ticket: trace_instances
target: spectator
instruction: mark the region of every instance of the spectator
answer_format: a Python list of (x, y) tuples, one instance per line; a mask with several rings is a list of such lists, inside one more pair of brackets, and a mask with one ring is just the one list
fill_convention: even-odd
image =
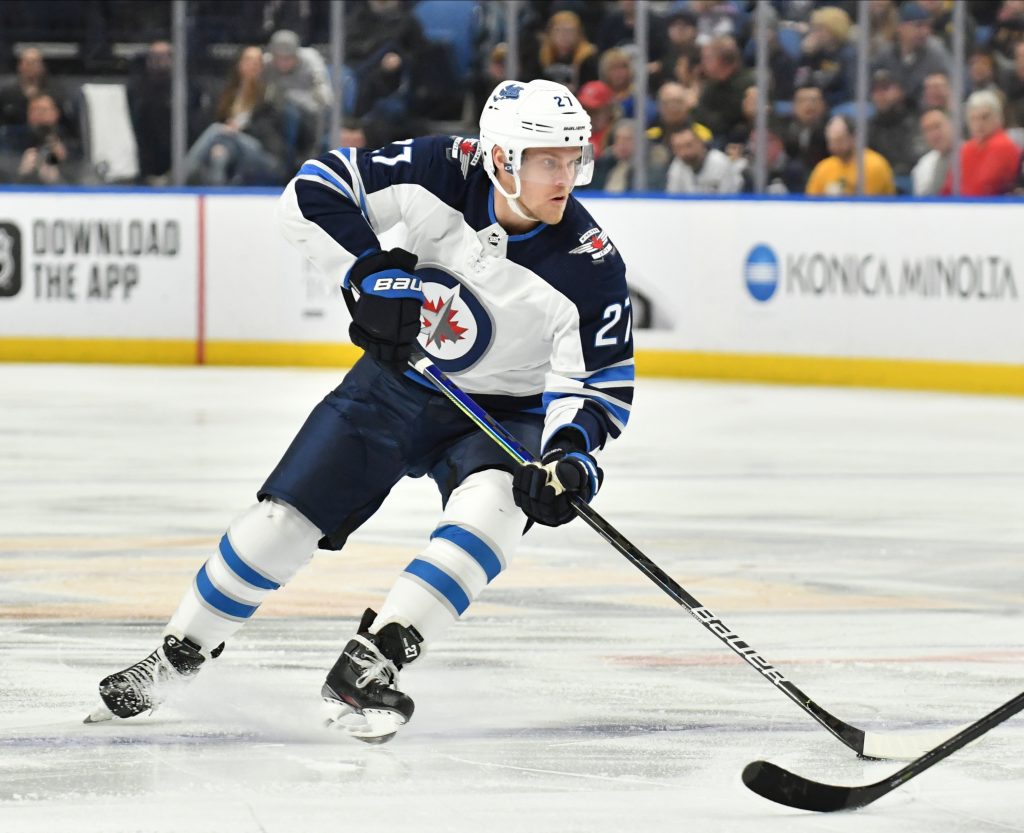
[(723, 151), (708, 146), (711, 136), (698, 125), (691, 125), (670, 136), (670, 145), (673, 157), (667, 172), (666, 192), (676, 194), (736, 194), (742, 189), (742, 177), (736, 167)]
[(690, 0), (689, 8), (697, 16), (697, 34), (696, 41), (698, 45), (703, 46), (721, 37), (731, 37), (735, 38), (738, 34), (738, 20), (740, 12), (739, 5), (731, 0)]
[(805, 183), (811, 172), (828, 154), (825, 130), (828, 112), (821, 89), (815, 86), (804, 86), (796, 90), (793, 101), (793, 116), (784, 127), (781, 136), (787, 156), (802, 166)]
[(488, 54), (482, 73), (474, 73), (474, 112), (482, 112), (488, 98), (500, 82), (508, 79), (507, 67), (508, 45), (502, 41), (493, 46)]
[[(632, 119), (619, 119), (613, 129), (613, 141), (609, 148), (595, 164), (594, 182), (591, 187), (598, 188), (610, 193), (622, 193), (632, 190), (637, 122)], [(651, 191), (664, 191), (669, 154), (665, 146), (660, 144), (648, 143), (647, 189)]]
[(704, 84), (701, 67), (702, 54), (700, 48), (694, 45), (676, 55), (675, 61), (666, 80), (676, 82), (682, 85), (694, 102), (698, 101), (703, 91)]
[(296, 166), (298, 157), (297, 148), (289, 149), (285, 139), (285, 119), (280, 94), (268, 88), (265, 82), (265, 65), (260, 47), (251, 46), (243, 49), (218, 100), (214, 114), (216, 121), (208, 126), (189, 150), (184, 165), (186, 181), (190, 184), (219, 185), (236, 184), (283, 184)]
[(983, 46), (975, 46), (970, 52), (968, 58), (968, 74), (969, 88), (971, 92), (985, 89), (999, 91), (1001, 86), (997, 77), (997, 67), (994, 53), (990, 48)]
[(323, 134), (332, 94), (330, 83), (323, 59), (315, 49), (300, 46), (298, 35), (289, 30), (277, 30), (270, 39), (264, 60), (263, 81), (271, 97), (284, 108), (287, 133), (311, 137), (299, 155), (310, 156), (315, 151)]
[(571, 11), (560, 11), (552, 15), (542, 38), (539, 53), (539, 62), (542, 76), (551, 80), (558, 80), (575, 93), (585, 84), (597, 79), (597, 48), (586, 39), (579, 16)]
[(60, 109), (60, 98), (50, 81), (42, 54), (38, 48), (30, 47), (22, 50), (18, 58), (15, 80), (0, 89), (0, 126), (21, 126), (26, 124), (27, 120), (29, 100), (42, 93), (47, 93)]
[[(998, 95), (990, 90), (981, 90), (971, 94), (966, 103), (969, 138), (961, 147), (960, 159), (961, 169), (961, 194), (965, 196), (993, 196), (1008, 193), (1013, 187), (1019, 171), (1021, 151), (1003, 129), (1002, 105)], [(945, 195), (952, 193), (952, 171), (946, 179), (941, 193)]]
[(922, 113), (920, 117), (920, 128), (926, 145), (929, 149), (916, 163), (911, 173), (912, 183), (912, 193), (916, 196), (927, 196), (939, 194), (946, 179), (951, 163), (954, 137), (952, 124), (948, 115), (943, 109), (931, 108)]
[[(769, 95), (774, 100), (790, 100), (794, 94), (797, 65), (795, 58), (782, 45), (778, 36), (778, 15), (773, 6), (765, 4), (768, 22), (768, 53)], [(756, 45), (753, 41), (754, 31), (751, 27), (750, 40), (747, 46), (746, 56), (748, 63), (752, 65), (756, 59)], [(753, 28), (755, 15), (751, 14), (751, 26)]]
[(998, 11), (990, 43), (993, 47), (1004, 60), (1009, 61), (1013, 59), (1016, 44), (1024, 40), (1024, 0), (1004, 0)]
[[(800, 163), (788, 157), (781, 137), (777, 131), (770, 128), (766, 133), (766, 177), (764, 193), (781, 195), (794, 193), (799, 194), (803, 192), (807, 174)], [(755, 128), (751, 133), (745, 149), (745, 157), (739, 166), (742, 173), (742, 193), (754, 193), (756, 189), (754, 166), (757, 140), (757, 132)]]
[(676, 82), (670, 81), (661, 86), (657, 94), (657, 104), (658, 112), (657, 117), (647, 132), (648, 139), (652, 142), (661, 143), (667, 150), (669, 146), (669, 138), (672, 133), (682, 129), (690, 123), (690, 115), (695, 103), (691, 93), (686, 90), (682, 85)]
[(869, 123), (868, 142), (871, 148), (883, 155), (890, 164), (896, 177), (907, 176), (924, 151), (924, 144), (918, 128), (918, 120), (906, 105), (904, 93), (897, 80), (886, 70), (877, 70), (872, 78), (871, 98), (875, 112)]
[(587, 83), (580, 90), (577, 97), (581, 104), (591, 117), (591, 132), (590, 141), (592, 145), (595, 160), (600, 159), (611, 137), (611, 129), (616, 117), (616, 106), (614, 102), (614, 94), (609, 86), (601, 81), (594, 80)]
[(898, 27), (896, 42), (880, 54), (875, 68), (888, 70), (899, 82), (909, 100), (917, 102), (921, 97), (924, 80), (929, 74), (938, 73), (950, 74), (950, 57), (941, 41), (932, 35), (928, 13), (916, 2), (906, 2), (900, 8), (900, 23)]
[(952, 94), (949, 76), (943, 72), (935, 72), (924, 77), (920, 106), (921, 111), (938, 108), (948, 112), (951, 106)]
[(896, 35), (899, 23), (899, 14), (896, 3), (892, 0), (869, 0), (870, 52), (872, 60), (877, 59), (896, 39)]
[(853, 99), (855, 86), (856, 48), (850, 41), (851, 22), (848, 14), (842, 9), (830, 6), (816, 9), (811, 16), (810, 30), (801, 43), (801, 57), (798, 65), (795, 82), (797, 87), (811, 84), (821, 89), (830, 107)]
[(1009, 118), (1010, 124), (1019, 128), (1024, 128), (1024, 40), (1015, 45), (1013, 69), (1008, 76), (1005, 89), (1008, 102)]
[[(826, 125), (826, 138), (831, 155), (818, 164), (812, 172), (804, 193), (814, 196), (839, 196), (856, 194), (857, 176), (855, 127), (852, 119), (846, 116), (833, 116)], [(865, 148), (863, 160), (864, 172), (864, 195), (895, 195), (895, 184), (891, 167), (884, 157), (869, 148)]]
[[(948, 54), (952, 55), (954, 25), (953, 20), (952, 3), (945, 0), (917, 0), (918, 5), (927, 13), (929, 25), (933, 35), (941, 41), (946, 49)], [(965, 31), (965, 43), (969, 45), (974, 43), (976, 39), (976, 26), (970, 11), (964, 15)]]
[[(635, 104), (634, 73), (632, 57), (626, 49), (615, 47), (604, 52), (599, 58), (599, 78), (611, 88), (614, 94), (614, 99), (624, 117), (633, 119)], [(643, 121), (648, 124), (654, 117), (655, 108), (652, 101)]]
[(694, 119), (707, 127), (716, 139), (723, 141), (728, 130), (742, 120), (742, 102), (746, 89), (754, 82), (751, 73), (743, 67), (740, 52), (734, 39), (726, 36), (713, 39), (702, 48), (702, 67), (706, 80), (705, 86), (693, 114)]
[(674, 80), (675, 68), (680, 57), (684, 55), (691, 57), (695, 49), (699, 57), (699, 48), (696, 43), (697, 29), (697, 19), (695, 14), (686, 8), (670, 14), (665, 20), (666, 42), (663, 50), (651, 65), (652, 88), (659, 88), (666, 80)]
[(26, 121), (28, 132), (24, 138), (14, 178), (17, 183), (39, 185), (73, 184), (79, 181), (81, 159), (76, 144), (63, 134), (60, 124), (60, 111), (53, 97), (47, 93), (37, 93), (28, 102)]
[[(604, 52), (609, 49), (635, 43), (636, 0), (618, 0), (616, 8), (606, 13), (598, 31), (596, 43), (600, 52)], [(648, 55), (659, 56), (664, 51), (663, 38), (663, 27), (659, 18), (653, 15), (648, 16)]]

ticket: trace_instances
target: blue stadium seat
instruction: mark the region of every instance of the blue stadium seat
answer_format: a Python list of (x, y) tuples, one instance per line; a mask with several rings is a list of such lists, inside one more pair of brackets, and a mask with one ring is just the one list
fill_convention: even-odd
[(478, 19), (478, 3), (465, 0), (422, 0), (414, 6), (413, 13), (423, 27), (425, 35), (431, 40), (449, 44), (459, 79), (467, 78), (473, 67)]
[(797, 29), (784, 26), (780, 26), (778, 30), (778, 38), (780, 46), (793, 58), (799, 58), (801, 53), (801, 47), (802, 35)]

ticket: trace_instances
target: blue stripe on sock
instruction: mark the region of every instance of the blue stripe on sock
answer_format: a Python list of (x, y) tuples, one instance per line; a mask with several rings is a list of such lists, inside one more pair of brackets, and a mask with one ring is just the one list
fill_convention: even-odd
[(470, 600), (459, 584), (449, 574), (432, 564), (420, 559), (415, 559), (406, 567), (405, 572), (418, 577), (443, 595), (460, 616), (469, 606)]
[(464, 528), (454, 525), (445, 525), (438, 528), (432, 533), (431, 538), (441, 538), (454, 544), (475, 559), (483, 569), (489, 583), (501, 572), (502, 566), (500, 560), (491, 547), (475, 534)]
[(196, 576), (196, 586), (199, 593), (204, 600), (216, 610), (231, 617), (246, 619), (252, 616), (257, 609), (258, 605), (245, 605), (230, 598), (224, 594), (213, 585), (206, 571), (205, 563)]
[(243, 581), (259, 589), (272, 590), (278, 589), (280, 585), (263, 575), (243, 561), (232, 546), (226, 533), (221, 539), (219, 548), (221, 556), (232, 572)]

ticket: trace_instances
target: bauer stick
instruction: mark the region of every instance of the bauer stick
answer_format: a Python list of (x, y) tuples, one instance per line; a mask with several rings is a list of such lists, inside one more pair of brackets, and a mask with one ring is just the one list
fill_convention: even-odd
[[(888, 733), (866, 732), (839, 719), (817, 704), (695, 598), (685, 590), (579, 497), (573, 497), (570, 503), (577, 514), (621, 554), (707, 629), (835, 737), (862, 757), (875, 759), (912, 760), (926, 750), (947, 740), (949, 732), (920, 732)], [(409, 365), (430, 382), (486, 434), (520, 464), (535, 462), (534, 456), (439, 369), (421, 352), (414, 349)]]
[(900, 786), (1024, 709), (1023, 692), (885, 779), (869, 785), (849, 787), (831, 785), (804, 778), (767, 761), (752, 762), (745, 767), (742, 776), (744, 784), (754, 792), (773, 802), (808, 811), (829, 812), (863, 807)]

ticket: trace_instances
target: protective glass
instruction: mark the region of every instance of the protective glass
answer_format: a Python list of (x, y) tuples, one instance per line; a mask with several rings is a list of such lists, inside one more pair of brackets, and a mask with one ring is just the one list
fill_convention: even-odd
[(550, 185), (565, 183), (574, 186), (588, 184), (592, 179), (594, 163), (593, 148), (589, 143), (580, 148), (529, 148), (525, 150), (519, 164), (518, 173), (522, 181)]

